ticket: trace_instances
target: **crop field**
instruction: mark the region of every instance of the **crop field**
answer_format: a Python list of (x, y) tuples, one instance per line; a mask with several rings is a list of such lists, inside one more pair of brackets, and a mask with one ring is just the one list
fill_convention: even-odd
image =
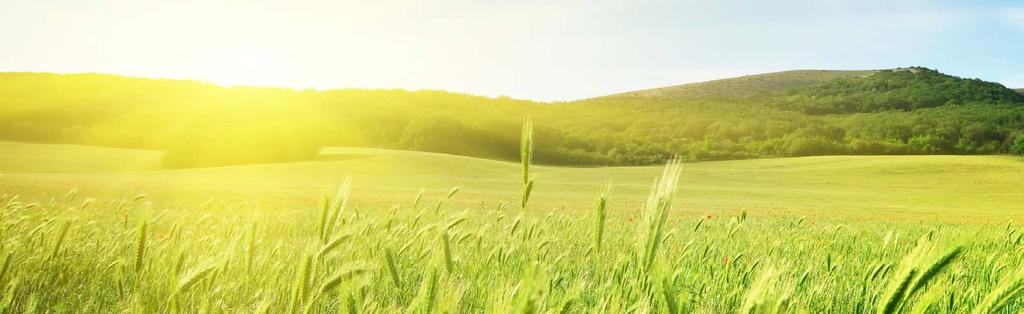
[(158, 152), (78, 146), (3, 142), (0, 160), (0, 306), (3, 312), (178, 312), (229, 313), (420, 312), (568, 313), (591, 312), (841, 312), (1010, 313), (1024, 309), (1018, 297), (1024, 289), (1022, 211), (1024, 162), (1020, 158), (996, 156), (839, 156), (670, 164), (663, 167), (570, 168), (542, 166), (418, 152), (328, 147), (317, 161), (191, 169), (160, 169)]

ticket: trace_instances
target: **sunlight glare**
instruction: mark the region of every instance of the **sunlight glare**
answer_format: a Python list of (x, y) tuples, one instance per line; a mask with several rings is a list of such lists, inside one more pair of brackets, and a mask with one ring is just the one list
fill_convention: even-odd
[(200, 76), (210, 82), (227, 86), (271, 86), (294, 87), (299, 83), (305, 81), (287, 55), (281, 53), (274, 49), (263, 49), (234, 47), (227, 49), (221, 49), (211, 53), (207, 66), (201, 70)]

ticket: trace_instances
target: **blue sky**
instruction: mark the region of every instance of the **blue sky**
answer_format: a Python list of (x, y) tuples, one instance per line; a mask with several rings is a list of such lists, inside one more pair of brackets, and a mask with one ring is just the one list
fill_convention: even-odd
[(503, 1), (475, 0), (287, 1), (281, 0), (217, 1), (79, 0), (0, 0), (0, 71), (97, 72), (149, 77), (199, 79), (227, 85), (263, 85), (302, 88), (378, 88), (441, 89), (492, 96), (502, 95), (539, 100), (570, 100), (632, 90), (735, 76), (792, 69), (871, 69), (918, 65), (952, 74), (1000, 82), (1011, 87), (1024, 87), (1024, 2), (1000, 1), (608, 1)]

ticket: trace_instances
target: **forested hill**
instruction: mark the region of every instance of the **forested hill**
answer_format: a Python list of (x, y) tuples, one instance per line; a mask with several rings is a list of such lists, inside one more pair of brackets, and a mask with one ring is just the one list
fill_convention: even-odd
[(524, 117), (535, 119), (538, 163), (580, 165), (630, 165), (659, 163), (674, 155), (690, 160), (704, 160), (838, 154), (987, 154), (1024, 153), (1024, 96), (998, 84), (949, 76), (923, 67), (872, 71), (792, 71), (758, 75), (628, 93), (571, 102), (545, 103), (505, 98), (493, 98), (437, 91), (373, 90), (333, 90), (323, 91), (241, 87), (229, 88), (193, 81), (145, 79), (95, 74), (64, 75), (31, 73), (0, 73), (0, 138), (8, 140), (86, 144), (166, 150), (164, 163), (171, 168), (314, 159), (322, 146), (366, 146), (439, 152), (506, 160), (517, 159), (519, 127)]
[(896, 110), (903, 111), (968, 103), (1024, 103), (1024, 96), (999, 84), (975, 79), (965, 79), (946, 75), (933, 70), (922, 68), (907, 68), (894, 70), (880, 71), (866, 77), (848, 77), (832, 80), (823, 84), (791, 89), (776, 96), (773, 102), (783, 109), (799, 110), (806, 113), (815, 114), (873, 112)]
[(680, 99), (732, 99), (773, 93), (828, 82), (839, 78), (862, 77), (870, 75), (877, 71), (871, 70), (793, 70), (787, 71), (752, 75), (687, 84), (627, 92), (611, 95), (605, 97), (630, 97)]

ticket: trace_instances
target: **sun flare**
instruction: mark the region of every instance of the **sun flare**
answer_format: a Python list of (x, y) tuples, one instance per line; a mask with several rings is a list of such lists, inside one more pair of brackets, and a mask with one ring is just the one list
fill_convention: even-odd
[(196, 76), (203, 80), (226, 86), (272, 86), (291, 87), (302, 86), (303, 82), (297, 80), (302, 77), (301, 72), (292, 61), (289, 56), (274, 49), (246, 48), (239, 47), (235, 48), (218, 49), (210, 52), (209, 60)]

